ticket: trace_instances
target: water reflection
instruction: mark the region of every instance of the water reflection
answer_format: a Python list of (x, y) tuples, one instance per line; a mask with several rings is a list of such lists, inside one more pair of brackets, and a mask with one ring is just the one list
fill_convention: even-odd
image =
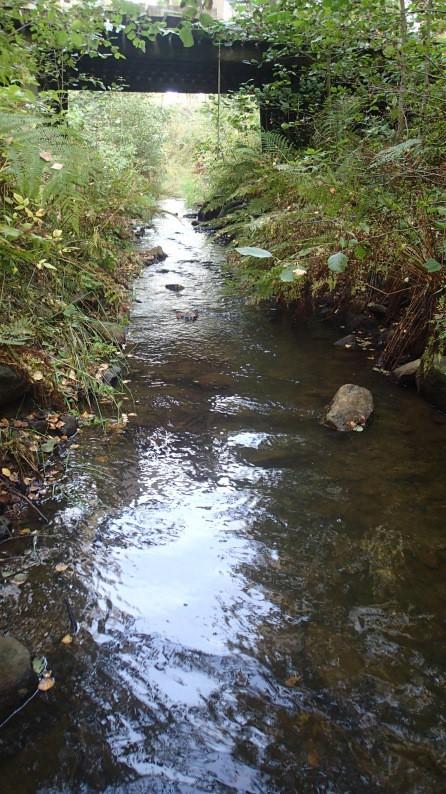
[[(59, 495), (44, 506), (53, 521), (41, 539), (42, 558), (19, 593), (5, 598), (1, 624), (51, 660), (58, 686), (32, 704), (0, 737), (2, 782), (7, 792), (282, 792), (441, 791), (444, 772), (442, 707), (445, 693), (443, 604), (446, 596), (443, 486), (438, 476), (445, 466), (444, 428), (431, 424), (428, 406), (370, 371), (358, 353), (330, 348), (331, 332), (317, 324), (297, 330), (277, 314), (246, 307), (222, 287), (222, 250), (193, 230), (176, 201), (158, 221), (150, 243), (161, 243), (169, 259), (148, 268), (137, 282), (130, 334), (132, 387), (137, 415), (124, 433), (107, 440), (97, 430), (85, 431), (81, 448), (73, 451)], [(320, 413), (340, 383), (353, 381), (373, 388), (376, 405), (375, 423), (363, 435), (338, 436), (319, 425)], [(63, 599), (68, 596), (82, 627), (72, 646), (60, 646), (68, 624)], [(196, 323), (180, 321), (175, 312), (198, 310)], [(69, 573), (56, 577), (53, 567), (60, 558), (69, 562)], [(167, 283), (180, 283), (185, 289), (178, 294), (165, 288)]]

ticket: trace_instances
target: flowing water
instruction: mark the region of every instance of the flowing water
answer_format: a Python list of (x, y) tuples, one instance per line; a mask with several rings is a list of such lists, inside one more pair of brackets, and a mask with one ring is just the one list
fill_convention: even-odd
[[(100, 430), (83, 430), (80, 446), (70, 451), (65, 477), (42, 508), (52, 517), (48, 528), (40, 526), (39, 559), (22, 588), (4, 587), (0, 626), (49, 659), (57, 686), (36, 698), (0, 732), (0, 788), (5, 794), (35, 792), (444, 792), (446, 765), (444, 751), (446, 553), (444, 485), (446, 427), (433, 423), (430, 406), (371, 370), (365, 355), (332, 347), (333, 331), (314, 321), (296, 328), (278, 312), (251, 307), (230, 292), (222, 274), (225, 250), (193, 230), (178, 200), (165, 205), (181, 216), (160, 215), (143, 245), (162, 244), (169, 258), (147, 268), (136, 284), (129, 339), (132, 400), (124, 404), (132, 416), (125, 431), (105, 438)], [(347, 381), (371, 387), (377, 404), (373, 424), (363, 433), (338, 434), (323, 427), (318, 418), (336, 389)], [(81, 629), (70, 646), (59, 641), (70, 628), (63, 598), (68, 597)], [(177, 319), (176, 311), (199, 310), (196, 323)], [(61, 560), (70, 566), (63, 574), (54, 571)], [(185, 287), (180, 293), (165, 288), (175, 283)]]

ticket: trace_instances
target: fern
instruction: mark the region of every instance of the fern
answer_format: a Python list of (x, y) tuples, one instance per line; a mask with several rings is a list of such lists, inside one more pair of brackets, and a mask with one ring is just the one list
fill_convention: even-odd
[(422, 143), (421, 138), (412, 138), (383, 150), (376, 155), (372, 163), (372, 167), (375, 167), (395, 162), (399, 160), (409, 153), (417, 153), (420, 149)]
[[(32, 116), (2, 111), (0, 115), (0, 135), (8, 142), (5, 148), (6, 161), (3, 171), (4, 176), (11, 181), (14, 189), (37, 203), (41, 203), (49, 209), (54, 207), (65, 226), (78, 233), (82, 215), (91, 200), (92, 188), (91, 184), (96, 172), (96, 157), (94, 151), (80, 140), (73, 131), (67, 127), (49, 123), (47, 116)], [(51, 162), (46, 162), (41, 155), (42, 151), (51, 154)], [(53, 163), (60, 163), (62, 167), (58, 170), (51, 167)]]
[(296, 149), (294, 147), (282, 134), (274, 131), (262, 131), (261, 136), (262, 148), (265, 153), (272, 156), (276, 159), (282, 162), (290, 162), (296, 159), (297, 155)]
[(7, 325), (0, 325), (0, 345), (13, 346), (20, 346), (30, 342), (34, 337), (34, 332), (28, 320), (21, 318)]

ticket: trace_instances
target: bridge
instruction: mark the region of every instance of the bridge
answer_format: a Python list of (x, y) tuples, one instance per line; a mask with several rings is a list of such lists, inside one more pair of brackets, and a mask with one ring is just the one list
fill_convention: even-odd
[[(103, 90), (118, 84), (123, 91), (163, 93), (169, 91), (188, 93), (217, 93), (219, 85), (221, 93), (234, 91), (247, 82), (254, 86), (260, 86), (272, 81), (272, 65), (259, 64), (266, 45), (256, 42), (235, 42), (218, 46), (206, 31), (198, 29), (193, 31), (194, 47), (184, 47), (176, 32), (159, 33), (154, 41), (145, 40), (145, 52), (136, 47), (128, 40), (123, 32), (110, 34), (111, 39), (125, 57), (124, 59), (89, 57), (82, 57), (78, 66), (80, 76), (76, 87)], [(182, 17), (176, 14), (163, 17), (169, 30), (179, 26)], [(156, 20), (151, 7), (151, 20)]]

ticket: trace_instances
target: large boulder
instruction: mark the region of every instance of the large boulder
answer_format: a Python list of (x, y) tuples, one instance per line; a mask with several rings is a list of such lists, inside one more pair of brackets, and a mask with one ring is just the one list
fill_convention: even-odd
[(340, 431), (350, 431), (364, 426), (374, 410), (373, 396), (369, 390), (363, 387), (352, 384), (345, 384), (338, 389), (330, 405), (325, 418), (325, 424), (334, 429)]
[(20, 399), (25, 395), (29, 388), (29, 383), (23, 374), (11, 366), (4, 364), (0, 364), (0, 406), (6, 405)]
[(19, 690), (28, 688), (34, 677), (31, 664), (31, 657), (27, 648), (20, 642), (13, 637), (9, 636), (0, 636), (0, 705), (2, 708), (15, 701), (20, 699), (21, 694)]
[(431, 362), (423, 362), (417, 374), (417, 383), (419, 391), (423, 397), (441, 410), (446, 411), (446, 356), (437, 355)]
[(393, 377), (402, 385), (408, 385), (412, 384), (415, 385), (418, 371), (421, 363), (421, 359), (415, 359), (395, 368), (392, 372)]

